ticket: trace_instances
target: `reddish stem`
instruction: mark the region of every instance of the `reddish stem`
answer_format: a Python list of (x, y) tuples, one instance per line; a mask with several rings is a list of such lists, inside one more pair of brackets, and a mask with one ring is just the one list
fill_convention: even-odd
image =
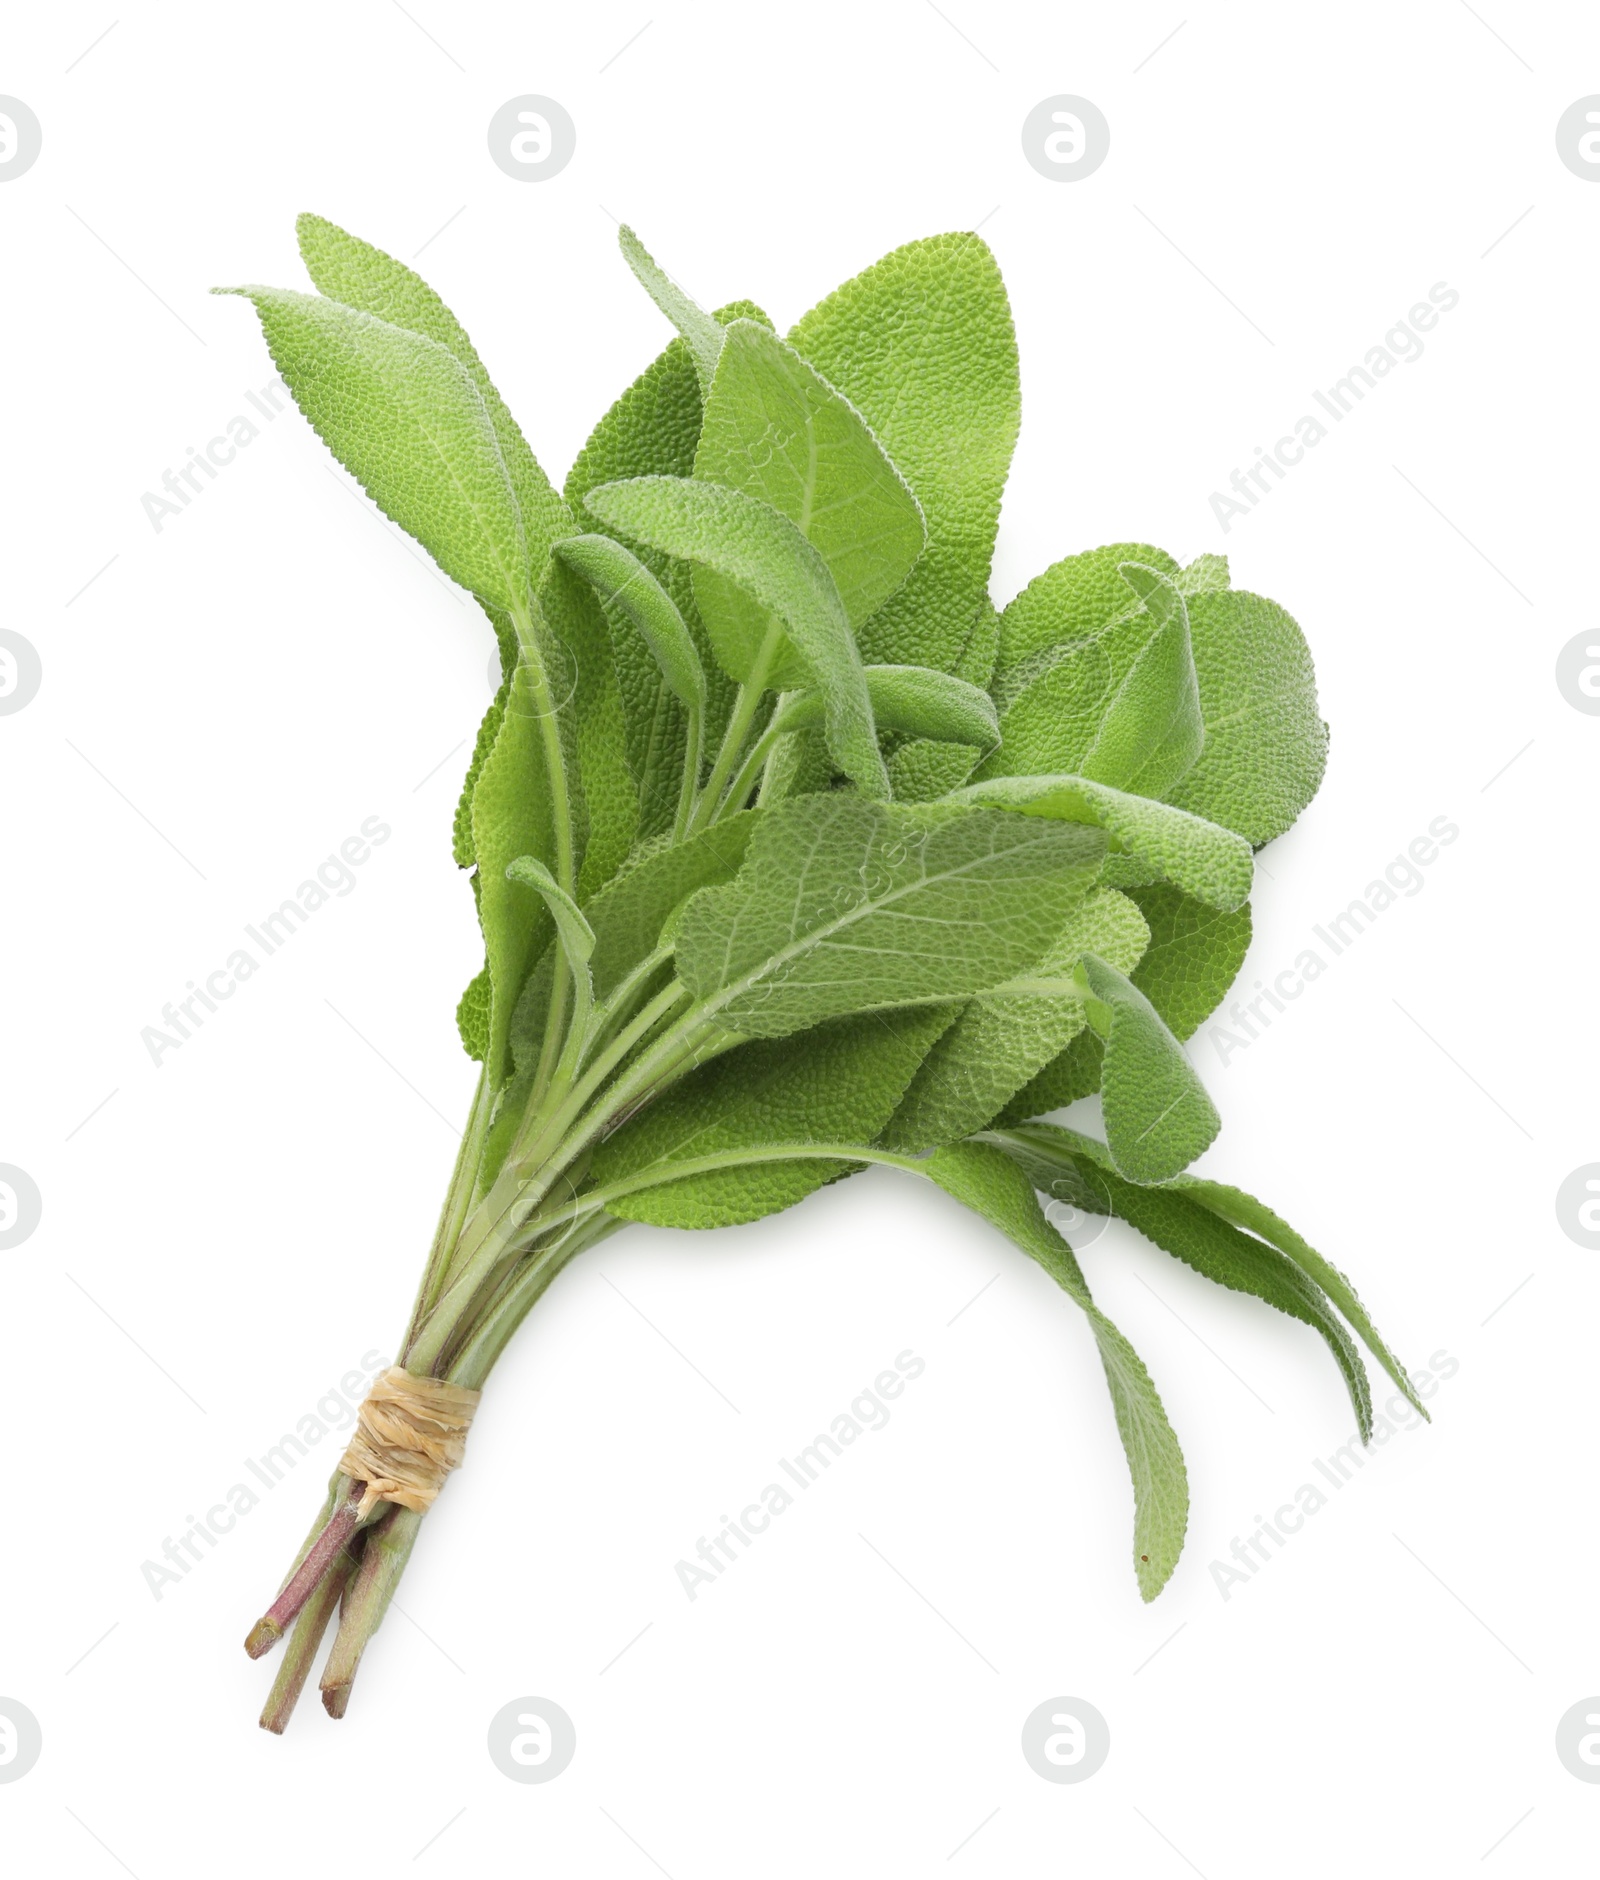
[(351, 1491), (334, 1509), (326, 1524), (266, 1614), (259, 1620), (245, 1641), (246, 1652), (253, 1660), (265, 1654), (282, 1637), (340, 1555), (359, 1524), (359, 1484), (352, 1484)]
[(336, 1610), (355, 1563), (353, 1551), (347, 1548), (335, 1561), (297, 1619), (267, 1703), (260, 1718), (260, 1727), (281, 1736), (300, 1696), (329, 1623)]

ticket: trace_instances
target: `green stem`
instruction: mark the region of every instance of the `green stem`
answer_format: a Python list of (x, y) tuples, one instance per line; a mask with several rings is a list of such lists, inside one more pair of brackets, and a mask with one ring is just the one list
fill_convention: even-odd
[(364, 1648), (380, 1625), (413, 1548), (423, 1519), (421, 1514), (399, 1506), (391, 1506), (369, 1531), (359, 1565), (345, 1595), (337, 1634), (321, 1682), (322, 1699), (329, 1716), (342, 1718)]
[(573, 1231), (528, 1254), (450, 1367), (448, 1381), (470, 1388), (480, 1388), (520, 1324), (557, 1275), (574, 1257), (628, 1225), (624, 1220), (603, 1216), (575, 1227)]
[[(531, 598), (512, 615), (521, 654), (518, 670), (526, 673), (538, 715), (551, 807), (557, 881), (571, 895), (575, 890), (575, 852), (572, 813), (557, 711), (550, 688), (545, 641), (533, 619), (538, 603)], [(516, 691), (514, 674), (506, 709), (513, 709)]]
[(467, 1128), (463, 1134), (454, 1169), (402, 1345), (407, 1347), (442, 1290), (461, 1229), (469, 1211), (477, 1180), (478, 1167), (492, 1105), (486, 1073), (481, 1071)]
[(428, 1373), (495, 1286), (503, 1264), (521, 1253), (528, 1237), (528, 1220), (562, 1173), (635, 1101), (701, 1042), (702, 1027), (680, 1020), (645, 1050), (587, 1114), (584, 1109), (627, 1054), (688, 994), (675, 980), (659, 993), (598, 1059), (527, 1151), (513, 1150), (494, 1186), (465, 1226), (458, 1274), (410, 1345), (404, 1363), (414, 1373)]
[(698, 789), (704, 742), (704, 718), (702, 709), (686, 706), (687, 717), (685, 758), (680, 789), (680, 796), (674, 819), (673, 840), (680, 841), (687, 835)]
[(259, 1722), (262, 1729), (281, 1736), (300, 1697), (327, 1628), (340, 1603), (341, 1597), (356, 1563), (349, 1550), (342, 1552), (297, 1618)]
[(769, 674), (784, 636), (782, 621), (773, 616), (747, 679), (739, 686), (720, 748), (709, 778), (688, 823), (688, 832), (693, 833), (713, 822), (731, 773), (742, 752), (755, 717), (766, 691)]
[(557, 946), (554, 954), (551, 989), (540, 1053), (529, 1101), (536, 1107), (548, 1096), (553, 1081), (557, 1059), (565, 1033), (567, 994), (571, 978), (570, 967), (563, 949)]
[(623, 978), (607, 997), (595, 1009), (585, 1053), (594, 1051), (605, 1045), (612, 1034), (613, 1027), (633, 1009), (634, 1002), (645, 989), (661, 967), (673, 956), (676, 940), (668, 940), (658, 946)]
[[(551, 692), (545, 641), (533, 619), (538, 602), (531, 600), (512, 615), (521, 653), (518, 670), (526, 672), (537, 713), (550, 799), (557, 882), (571, 896), (576, 892), (576, 863), (573, 818), (557, 709)], [(569, 974), (564, 954), (557, 950), (545, 1034), (534, 1084), (534, 1101), (545, 1091), (557, 1057), (567, 1000)], [(506, 709), (514, 708), (516, 693), (515, 674)]]
[(568, 1096), (565, 1103), (544, 1118), (538, 1133), (528, 1143), (517, 1142), (507, 1160), (526, 1171), (538, 1169), (543, 1151), (557, 1143), (582, 1112), (585, 1105), (602, 1092), (607, 1079), (639, 1044), (688, 996), (686, 990), (676, 978), (658, 992), (594, 1059)]
[(736, 813), (746, 802), (780, 737), (784, 735), (781, 704), (750, 749), (719, 804), (714, 809), (711, 820), (715, 822), (724, 813)]

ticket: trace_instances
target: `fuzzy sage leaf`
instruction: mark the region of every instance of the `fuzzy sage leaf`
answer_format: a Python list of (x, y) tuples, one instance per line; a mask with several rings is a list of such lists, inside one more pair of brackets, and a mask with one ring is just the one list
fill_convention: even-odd
[(1101, 1090), (1108, 1146), (1118, 1172), (1133, 1181), (1148, 1184), (1169, 1180), (1209, 1146), (1220, 1126), (1220, 1118), (1181, 1047), (1144, 994), (1113, 966), (1092, 954), (1084, 954), (1077, 969), (1091, 1023), (1105, 1045)]
[[(841, 768), (869, 795), (888, 796), (889, 784), (877, 740), (863, 668), (841, 599), (822, 556), (788, 518), (764, 502), (736, 490), (694, 480), (650, 476), (591, 490), (587, 506), (604, 522), (658, 549), (711, 568), (744, 586), (779, 621), (811, 681), (822, 694), (829, 747)], [(717, 649), (734, 678), (758, 683), (770, 680), (773, 660), (760, 649), (745, 649), (729, 663), (725, 644)]]

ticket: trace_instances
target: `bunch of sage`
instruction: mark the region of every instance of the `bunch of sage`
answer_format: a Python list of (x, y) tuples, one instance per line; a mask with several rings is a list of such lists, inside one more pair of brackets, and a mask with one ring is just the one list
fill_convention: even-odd
[[(382, 509), (483, 605), (498, 638), (504, 680), (482, 725), (454, 823), (454, 862), (470, 874), (486, 959), (457, 1008), (461, 1039), (482, 1072), (400, 1353), (277, 1600), (249, 1637), (253, 1656), (291, 1633), (263, 1724), (281, 1731), (337, 1613), (321, 1691), (337, 1717), (496, 1358), (566, 1262), (631, 1221), (697, 1229), (755, 1220), (874, 1164), (934, 1183), (1041, 1263), (1090, 1322), (1133, 1480), (1135, 1579), (1149, 1600), (1174, 1572), (1188, 1519), (1186, 1467), (1154, 1385), (1040, 1200), (1119, 1217), (1219, 1284), (1254, 1294), (1316, 1329), (1342, 1372), (1364, 1438), (1373, 1413), (1357, 1336), (1420, 1411), (1413, 1389), (1342, 1274), (1252, 1195), (1183, 1172), (1216, 1136), (1220, 1118), (1180, 1045), (1225, 995), (1249, 944), (1253, 851), (1285, 831), (1319, 787), (1327, 742), (1303, 634), (1277, 603), (1231, 587), (1226, 561), (1123, 542), (1059, 560), (998, 612), (987, 591), (1001, 496), (1019, 423), (1018, 361), (1008, 303), (992, 253), (974, 234), (941, 235), (899, 248), (821, 301), (784, 339), (750, 302), (703, 312), (624, 229), (623, 255), (678, 335), (605, 414), (557, 493), (455, 317), (414, 272), (324, 220), (305, 216), (298, 235), (317, 294), (246, 286), (276, 365), (317, 434)], [(1034, 1119), (1098, 1091), (1105, 1140)]]

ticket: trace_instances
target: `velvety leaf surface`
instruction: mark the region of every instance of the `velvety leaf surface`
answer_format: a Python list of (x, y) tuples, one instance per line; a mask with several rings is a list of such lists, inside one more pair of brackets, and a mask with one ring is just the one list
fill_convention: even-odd
[(844, 284), (802, 318), (789, 335), (791, 345), (856, 406), (920, 502), (928, 530), (928, 547), (907, 582), (861, 631), (863, 656), (872, 662), (922, 664), (954, 671), (988, 581), (1001, 497), (1021, 417), (1016, 343), (1007, 298), (993, 254), (976, 234), (950, 233), (906, 244)]
[[(923, 548), (926, 532), (917, 502), (856, 409), (789, 346), (756, 322), (730, 324), (710, 391), (695, 461), (694, 476), (759, 498), (788, 518), (825, 561), (852, 629), (858, 628), (903, 582)], [(769, 616), (755, 599), (712, 569), (698, 568), (694, 579), (701, 615), (726, 671), (745, 678), (768, 629)], [(781, 690), (800, 679), (792, 661), (774, 668), (771, 684)]]
[(1128, 891), (1149, 925), (1149, 944), (1130, 976), (1178, 1039), (1187, 1040), (1223, 999), (1239, 970), (1251, 941), (1251, 919), (1248, 903), (1225, 913), (1165, 883)]
[(779, 1036), (852, 1012), (969, 996), (999, 984), (1043, 955), (1093, 884), (1104, 846), (1099, 832), (993, 811), (881, 805), (843, 793), (797, 798), (764, 815), (737, 880), (694, 896), (677, 934), (678, 972), (697, 1000), (726, 1027), (749, 1036)]
[(1312, 660), (1302, 632), (1282, 607), (1255, 594), (1231, 590), (1196, 594), (1190, 606), (1191, 639), (1206, 730), (1206, 747), (1198, 762), (1170, 794), (1172, 803), (1237, 831), (1258, 847), (1287, 830), (1317, 791), (1325, 768), (1328, 732), (1318, 713)]
[(1105, 1043), (1101, 1093), (1107, 1143), (1118, 1172), (1135, 1183), (1158, 1183), (1178, 1173), (1208, 1147), (1220, 1127), (1220, 1118), (1178, 1042), (1144, 994), (1111, 965), (1091, 954), (1084, 957), (1080, 970), (1087, 983), (1089, 1018)]
[[(792, 1038), (746, 1044), (702, 1067), (610, 1137), (595, 1156), (592, 1173), (599, 1186), (645, 1174), (666, 1178), (677, 1164), (730, 1150), (829, 1142), (870, 1143), (887, 1120), (918, 1063), (949, 1018), (948, 1010), (923, 1007), (834, 1022)], [(683, 1228), (708, 1228), (750, 1221), (791, 1205), (825, 1183), (852, 1172), (859, 1166), (833, 1157), (761, 1162), (693, 1174), (616, 1199), (609, 1210), (624, 1218)]]
[(323, 297), (253, 285), (220, 291), (241, 295), (256, 307), (273, 361), (318, 435), (385, 513), (426, 548), (446, 574), (490, 604), (514, 611), (527, 606), (531, 584), (530, 559), (520, 511), (493, 422), (474, 377), (449, 349), (434, 340)]
[[(579, 527), (596, 526), (584, 507), (588, 490), (607, 483), (647, 475), (690, 476), (703, 412), (694, 366), (682, 340), (672, 342), (618, 398), (597, 425), (568, 474), (563, 491)], [(685, 750), (685, 715), (647, 644), (624, 616), (610, 621), (629, 765), (639, 796), (639, 834), (645, 839), (670, 828), (676, 808)], [(640, 555), (679, 610), (700, 654), (708, 686), (708, 737), (721, 730), (733, 687), (714, 662), (695, 605), (689, 564), (647, 548)], [(746, 317), (766, 324), (766, 316), (750, 302), (736, 302), (714, 314), (719, 324)]]
[[(1047, 774), (993, 777), (952, 792), (951, 801), (999, 805), (1030, 816), (1041, 816), (1103, 827), (1127, 855), (1207, 904), (1226, 910), (1240, 906), (1251, 891), (1254, 861), (1248, 841), (1234, 832), (1162, 803), (1123, 792), (1078, 776)], [(1143, 885), (1137, 878), (1129, 886)]]
[(1067, 647), (1095, 637), (1109, 624), (1132, 611), (1136, 603), (1119, 571), (1121, 564), (1132, 561), (1175, 577), (1180, 570), (1171, 556), (1149, 544), (1117, 543), (1065, 557), (1034, 578), (1000, 613), (995, 678), (997, 690), (1007, 688), (1014, 672), (1049, 649)]
[[(870, 795), (887, 796), (889, 787), (876, 736), (863, 668), (843, 605), (822, 556), (786, 516), (745, 492), (694, 480), (650, 476), (589, 491), (587, 507), (605, 523), (639, 541), (720, 572), (737, 583), (781, 621), (809, 679), (824, 696), (828, 747), (842, 770)], [(719, 642), (715, 648), (733, 678), (750, 679), (757, 658), (741, 665), (744, 649)]]
[(407, 266), (321, 217), (304, 213), (296, 220), (298, 243), (308, 272), (322, 295), (444, 345), (470, 373), (483, 399), (509, 475), (521, 516), (532, 578), (536, 585), (551, 543), (574, 527), (570, 512), (545, 475), (463, 327), (433, 289)]
[(1135, 904), (1115, 891), (1098, 887), (1070, 916), (1061, 935), (1036, 964), (1014, 980), (967, 1003), (921, 1065), (883, 1138), (884, 1147), (913, 1153), (984, 1129), (1017, 1091), (1058, 1054), (1087, 1023), (1086, 1008), (1070, 976), (1079, 959), (1089, 950), (1131, 973), (1144, 949), (1148, 930)]

